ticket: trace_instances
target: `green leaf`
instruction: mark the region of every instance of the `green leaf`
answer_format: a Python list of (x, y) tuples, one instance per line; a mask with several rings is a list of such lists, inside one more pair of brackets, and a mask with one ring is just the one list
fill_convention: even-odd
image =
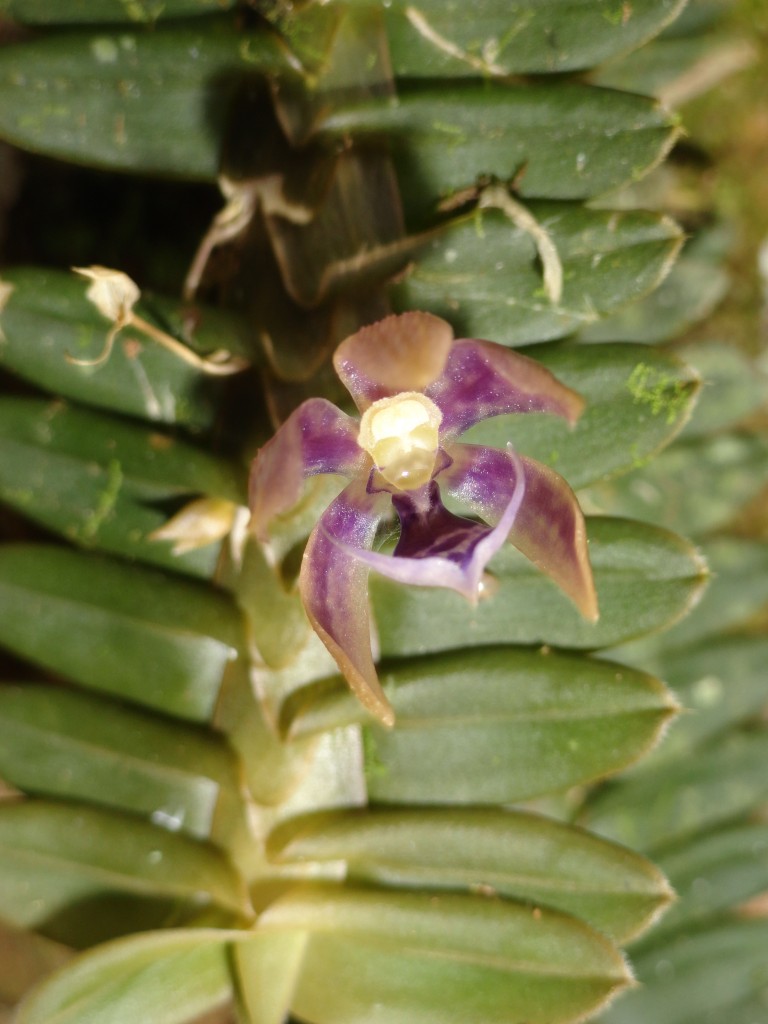
[(641, 177), (664, 157), (678, 133), (673, 119), (656, 102), (640, 96), (574, 83), (515, 85), (492, 81), (481, 82), (452, 82), (450, 88), (435, 85), (401, 86), (395, 101), (339, 102), (323, 113), (313, 125), (314, 133), (330, 143), (347, 136), (368, 140), (390, 139), (406, 207), (421, 211), (437, 199), (475, 185), (480, 175), (511, 181), (521, 172), (517, 189), (521, 197), (548, 199), (583, 199), (599, 195)]
[(706, 533), (727, 525), (741, 507), (756, 496), (768, 481), (768, 439), (758, 434), (731, 433), (679, 442), (665, 451), (649, 465), (620, 478), (597, 486), (589, 492), (590, 502), (596, 509), (614, 515), (636, 517), (694, 534)]
[(702, 549), (712, 572), (712, 582), (696, 609), (696, 613), (676, 625), (665, 638), (665, 645), (672, 649), (707, 638), (716, 632), (728, 630), (747, 623), (768, 603), (768, 546), (758, 541), (724, 536), (707, 539)]
[[(0, 319), (5, 338), (0, 343), (0, 364), (44, 390), (82, 402), (156, 422), (175, 423), (198, 430), (211, 427), (226, 384), (225, 378), (207, 376), (153, 341), (139, 341), (133, 332), (125, 331), (119, 336), (109, 359), (97, 366), (79, 366), (67, 357), (94, 358), (102, 351), (110, 325), (86, 298), (84, 282), (68, 272), (17, 267), (4, 273), (4, 278), (14, 289)], [(203, 308), (195, 343), (205, 352), (228, 346), (236, 350), (239, 344), (236, 323), (230, 316)], [(167, 300), (142, 302), (141, 313), (183, 338), (183, 306)]]
[(644, 851), (656, 850), (706, 829), (711, 828), (751, 812), (768, 800), (768, 775), (765, 770), (768, 753), (768, 732), (747, 732), (730, 735), (698, 752), (695, 759), (687, 759), (675, 764), (674, 770), (663, 764), (607, 786), (590, 801), (584, 814), (583, 823), (592, 830)]
[(150, 500), (200, 494), (221, 497), (234, 502), (243, 502), (246, 492), (244, 474), (233, 464), (168, 433), (116, 417), (69, 406), (64, 403), (4, 396), (0, 402), (0, 436), (4, 444), (17, 444), (31, 459), (36, 448), (57, 457), (107, 467), (114, 461), (118, 464), (123, 486), (132, 494)]
[(530, 1024), (553, 1024), (576, 1019), (597, 1008), (630, 981), (629, 971), (617, 950), (603, 937), (573, 919), (543, 908), (534, 909), (504, 900), (459, 894), (400, 892), (314, 886), (291, 892), (271, 905), (260, 919), (260, 927), (266, 931), (310, 931), (291, 1009), (301, 1019), (319, 1024), (368, 1019), (371, 1006), (381, 1005), (380, 1019), (388, 1024), (465, 1024), (468, 1020), (493, 1024), (525, 1019)]
[(529, 814), (492, 809), (393, 808), (313, 815), (290, 820), (269, 837), (269, 856), (282, 864), (337, 861), (346, 863), (349, 877), (382, 886), (492, 892), (560, 910), (580, 918), (619, 943), (642, 931), (673, 896), (659, 871), (642, 857), (567, 825)]
[(4, 48), (0, 54), (0, 135), (18, 146), (64, 160), (118, 170), (213, 181), (217, 176), (222, 137), (235, 85), (245, 77), (287, 70), (287, 61), (276, 37), (268, 29), (238, 32), (230, 18), (212, 18), (179, 25), (159, 26), (151, 31), (123, 27), (52, 34)]
[(67, 968), (45, 983), (22, 1004), (17, 1019), (18, 1024), (116, 1024), (132, 1021), (144, 1024), (186, 1024), (230, 1001), (232, 990), (229, 963), (228, 933), (206, 929), (180, 930), (134, 936), (113, 942), (81, 956)]
[(0, 805), (0, 915), (16, 925), (36, 928), (54, 937), (80, 945), (141, 927), (168, 925), (174, 906), (176, 914), (196, 912), (213, 905), (235, 914), (247, 913), (247, 899), (240, 880), (222, 854), (212, 846), (154, 826), (137, 818), (82, 805), (34, 800)]
[(491, 561), (490, 570), (499, 586), (474, 608), (456, 593), (432, 588), (406, 588), (372, 574), (371, 588), (382, 654), (387, 657), (495, 643), (548, 644), (561, 647), (594, 649), (615, 644), (664, 627), (682, 616), (700, 596), (707, 579), (706, 567), (699, 553), (682, 538), (650, 525), (617, 519), (593, 517), (586, 522), (601, 614), (598, 623), (587, 623), (550, 580), (508, 545)]
[(676, 337), (691, 325), (705, 319), (723, 298), (729, 287), (729, 277), (722, 265), (724, 254), (719, 251), (713, 254), (706, 251), (702, 253), (688, 245), (675, 265), (660, 286), (638, 302), (604, 318), (585, 325), (580, 334), (580, 340), (589, 342), (622, 341), (654, 344)]
[(237, 0), (0, 0), (0, 13), (29, 24), (56, 24), (98, 22), (128, 23), (145, 22), (152, 23), (157, 19), (187, 16), (221, 11), (234, 6)]
[(132, 423), (56, 403), (35, 400), (4, 398), (0, 403), (0, 498), (32, 519), (82, 545), (134, 557), (180, 571), (210, 577), (216, 565), (218, 544), (175, 556), (169, 544), (151, 540), (151, 533), (165, 524), (170, 514), (158, 502), (186, 495), (205, 493), (226, 497), (229, 501), (243, 501), (244, 489), (233, 466), (168, 435)]
[(208, 720), (215, 707), (224, 670), (237, 656), (240, 643), (239, 616), (230, 601), (220, 592), (151, 570), (108, 559), (52, 547), (19, 545), (0, 548), (0, 642), (16, 653), (85, 686), (187, 719)]
[(185, 725), (140, 713), (109, 701), (57, 687), (28, 685), (0, 687), (0, 776), (18, 788), (34, 793), (88, 801), (152, 817), (152, 822), (202, 838), (211, 838), (216, 819), (230, 819), (237, 813), (239, 780), (236, 762), (222, 740)]
[(768, 921), (726, 921), (688, 933), (637, 958), (636, 966), (641, 985), (616, 1004), (600, 1021), (606, 1024), (697, 1024), (758, 1024), (764, 1018), (765, 998), (756, 998), (751, 1008), (762, 1006), (757, 1015), (738, 1016), (731, 1012), (749, 999), (750, 995), (761, 996), (768, 980), (765, 951), (768, 946)]
[(571, 428), (557, 417), (531, 413), (495, 417), (479, 424), (464, 435), (462, 441), (504, 448), (509, 441), (520, 451), (554, 467), (575, 489), (626, 470), (653, 454), (671, 440), (685, 422), (698, 392), (698, 384), (690, 370), (672, 355), (652, 348), (618, 344), (605, 344), (596, 348), (572, 345), (538, 345), (527, 353), (545, 365), (560, 380), (585, 398), (586, 408), (576, 426)]
[(396, 0), (385, 6), (389, 39), (395, 73), (401, 77), (475, 76), (479, 74), (554, 73), (594, 66), (618, 52), (624, 53), (656, 34), (681, 8), (679, 0), (640, 0), (627, 9), (609, 0), (596, 0), (588, 4), (575, 3), (571, 0), (541, 0), (528, 7), (511, 7), (506, 0), (486, 0), (473, 6), (471, 18), (462, 16), (463, 7), (445, 0), (419, 0), (412, 4)]
[(643, 945), (649, 947), (663, 944), (670, 933), (679, 929), (700, 926), (700, 922), (763, 893), (768, 875), (768, 826), (764, 823), (736, 824), (718, 831), (694, 837), (662, 856), (661, 861), (679, 898), (671, 910), (647, 937)]
[(742, 352), (731, 344), (710, 342), (706, 343), (692, 343), (675, 349), (676, 353), (695, 369), (707, 384), (703, 389), (693, 415), (685, 427), (684, 436), (688, 438), (709, 435), (735, 426), (762, 407), (768, 397), (768, 381), (758, 366)]
[(694, 749), (713, 736), (748, 718), (759, 714), (766, 702), (765, 667), (768, 663), (768, 637), (743, 635), (719, 635), (695, 646), (683, 648), (662, 657), (663, 678), (672, 686), (683, 707), (692, 713), (680, 716), (674, 724), (670, 735), (656, 753), (654, 761), (694, 756)]
[(590, 210), (573, 203), (531, 203), (527, 208), (554, 245), (563, 267), (563, 294), (556, 303), (546, 297), (534, 239), (497, 210), (482, 209), (449, 222), (421, 249), (411, 269), (389, 290), (397, 308), (427, 309), (450, 320), (462, 336), (488, 338), (513, 346), (562, 337), (649, 292), (670, 267), (680, 243), (680, 229), (668, 218), (641, 212)]
[(747, 626), (750, 619), (758, 615), (768, 602), (768, 546), (761, 542), (723, 536), (708, 539), (703, 546), (703, 552), (712, 574), (711, 582), (696, 607), (695, 612), (678, 622), (662, 637), (652, 637), (624, 645), (611, 653), (616, 657), (644, 667), (663, 675), (667, 656), (706, 640), (714, 634)]
[(754, 50), (745, 40), (727, 36), (727, 27), (723, 25), (717, 30), (690, 37), (662, 38), (617, 62), (612, 62), (604, 68), (598, 70), (593, 80), (604, 86), (661, 97), (666, 101), (677, 106), (713, 88), (718, 80), (744, 68), (754, 60)]
[[(668, 691), (653, 677), (607, 662), (576, 656), (507, 648), (484, 648), (381, 666), (382, 685), (395, 708), (397, 727), (390, 731), (374, 725), (364, 725), (367, 788), (370, 800), (423, 804), (507, 803), (559, 790), (621, 769), (651, 747), (677, 706)], [(364, 715), (348, 691), (335, 689), (323, 694), (323, 684), (299, 694), (299, 704), (290, 728), (295, 736), (358, 720)], [(556, 760), (546, 755), (551, 749), (559, 751)], [(610, 745), (602, 741), (610, 733)]]

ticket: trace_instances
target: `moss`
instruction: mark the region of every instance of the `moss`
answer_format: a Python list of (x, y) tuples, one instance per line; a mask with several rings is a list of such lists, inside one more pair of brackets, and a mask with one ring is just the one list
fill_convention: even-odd
[(626, 385), (636, 404), (641, 404), (647, 407), (653, 416), (666, 415), (666, 422), (671, 425), (681, 416), (687, 407), (689, 392), (689, 387), (687, 383), (657, 368), (640, 362), (631, 373)]

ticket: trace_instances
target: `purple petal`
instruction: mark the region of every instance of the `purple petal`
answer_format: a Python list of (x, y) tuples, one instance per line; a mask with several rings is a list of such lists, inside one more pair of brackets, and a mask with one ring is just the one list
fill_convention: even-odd
[(268, 526), (275, 517), (291, 509), (300, 499), (305, 478), (315, 474), (336, 473), (351, 477), (366, 472), (369, 459), (357, 443), (358, 423), (324, 399), (309, 399), (296, 409), (264, 447), (260, 449), (253, 463), (250, 484), (250, 499), (253, 527), (259, 539), (266, 540)]
[(393, 712), (380, 686), (372, 658), (368, 592), (369, 567), (360, 556), (372, 545), (379, 523), (390, 507), (389, 495), (385, 493), (368, 493), (364, 482), (355, 480), (328, 507), (310, 536), (303, 558), (299, 582), (300, 594), (312, 626), (336, 661), (340, 670), (364, 706), (385, 724), (393, 725)]
[(564, 479), (546, 466), (526, 457), (484, 446), (454, 444), (447, 450), (454, 462), (439, 474), (440, 485), (482, 518), (492, 523), (498, 522), (518, 484), (518, 472), (521, 467), (525, 481), (525, 497), (509, 533), (509, 540), (544, 572), (548, 574), (574, 602), (586, 619), (594, 621), (598, 618), (597, 600), (589, 558), (584, 518), (575, 495)]
[(580, 395), (560, 383), (550, 372), (537, 362), (501, 345), (486, 341), (465, 339), (454, 342), (443, 374), (425, 389), (425, 394), (437, 404), (443, 414), (440, 436), (448, 439), (458, 436), (477, 422), (496, 415), (523, 412), (546, 412), (561, 416), (574, 424), (585, 406)]
[(421, 312), (408, 312), (400, 315), (390, 316), (358, 331), (340, 344), (334, 356), (334, 368), (362, 413), (374, 402), (402, 392), (422, 391), (443, 373), (453, 339), (453, 330), (447, 322), (430, 314)]
[[(484, 569), (495, 553), (503, 546), (523, 500), (525, 484), (521, 468), (508, 494), (508, 500), (495, 525), (491, 527), (453, 515), (443, 506), (437, 485), (433, 482), (419, 492), (398, 494), (392, 498), (401, 521), (401, 538), (392, 556), (369, 551), (359, 553), (359, 557), (368, 567), (393, 580), (412, 585), (450, 588), (460, 593), (474, 604), (478, 599)], [(513, 457), (511, 473), (515, 474)]]

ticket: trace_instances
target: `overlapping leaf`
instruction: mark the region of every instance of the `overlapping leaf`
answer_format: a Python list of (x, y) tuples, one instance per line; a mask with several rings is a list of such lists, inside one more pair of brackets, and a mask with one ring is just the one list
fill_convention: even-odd
[(0, 916), (18, 926), (34, 927), (69, 944), (83, 945), (138, 928), (156, 927), (173, 920), (169, 915), (175, 905), (181, 917), (217, 905), (231, 914), (247, 913), (248, 903), (240, 880), (222, 854), (213, 847), (132, 817), (82, 805), (37, 800), (3, 804), (0, 810), (0, 856), (2, 883), (0, 890)]
[(687, 929), (762, 894), (768, 869), (768, 826), (763, 822), (746, 822), (731, 825), (696, 837), (671, 850), (661, 857), (664, 868), (680, 898), (647, 940), (647, 946), (663, 946), (671, 932)]
[(596, 488), (591, 496), (596, 506), (615, 514), (641, 518), (695, 534), (707, 533), (728, 525), (740, 507), (757, 496), (768, 481), (768, 440), (760, 434), (731, 433), (679, 443), (661, 454), (653, 464)]
[(606, 192), (641, 176), (663, 158), (677, 133), (669, 114), (652, 101), (635, 95), (574, 84), (567, 85), (531, 84), (517, 87), (493, 82), (463, 84), (456, 82), (449, 92), (439, 87), (400, 88), (396, 102), (339, 103), (314, 123), (314, 136), (331, 140), (349, 135), (366, 140), (388, 139), (393, 148), (405, 204), (421, 209), (435, 199), (474, 185), (480, 175), (511, 181), (519, 176), (518, 191), (524, 197), (547, 199), (584, 199)]
[(160, 18), (180, 17), (219, 11), (235, 5), (235, 0), (1, 0), (0, 12), (28, 24), (56, 24), (98, 22), (117, 23), (123, 21), (130, 23), (151, 23)]
[(145, 1024), (183, 1024), (209, 1011), (220, 1009), (233, 996), (228, 960), (228, 932), (204, 929), (179, 930), (136, 936), (108, 944), (83, 957), (70, 969), (52, 978), (22, 1005), (17, 1020), (21, 1024), (47, 1024), (54, 1019), (62, 1024), (122, 1024), (127, 1020), (141, 1021)]
[(697, 832), (753, 812), (768, 800), (768, 779), (765, 772), (765, 760), (768, 755), (768, 734), (761, 730), (732, 733), (698, 752), (696, 758), (677, 765), (673, 779), (669, 780), (668, 767), (663, 764), (599, 792), (587, 807), (583, 821), (589, 828), (636, 848), (651, 851), (691, 837)]
[[(559, 790), (620, 769), (649, 749), (677, 705), (659, 681), (611, 663), (571, 656), (506, 648), (481, 647), (475, 650), (386, 666), (381, 679), (395, 710), (398, 726), (391, 732), (373, 725), (364, 726), (366, 784), (369, 798), (375, 802), (475, 804), (508, 803)], [(351, 695), (336, 690), (323, 697), (309, 692), (311, 699), (295, 713), (290, 732), (299, 735), (360, 719), (361, 713)], [(608, 732), (612, 736), (609, 747), (595, 740)], [(557, 760), (546, 756), (553, 748), (559, 751)], [(417, 773), (412, 769), (416, 760), (422, 766)]]
[(528, 209), (555, 247), (565, 276), (562, 296), (554, 302), (544, 291), (534, 239), (497, 210), (480, 210), (447, 224), (419, 254), (416, 263), (392, 290), (394, 302), (400, 308), (426, 308), (451, 320), (463, 336), (491, 338), (506, 344), (519, 345), (561, 337), (648, 292), (666, 272), (680, 244), (679, 229), (669, 219), (638, 212), (591, 211), (576, 204), (532, 203)]
[(585, 5), (568, 0), (546, 0), (528, 8), (512, 8), (503, 0), (484, 0), (474, 6), (471, 19), (462, 17), (459, 4), (437, 0), (423, 0), (410, 4), (399, 1), (385, 6), (387, 27), (395, 72), (405, 77), (421, 76), (458, 78), (462, 75), (538, 73), (560, 72), (594, 66), (616, 53), (629, 51), (653, 35), (679, 11), (678, 0), (647, 0), (622, 9), (602, 0)]
[(637, 959), (638, 976), (649, 981), (619, 1002), (600, 1019), (607, 1024), (646, 1024), (650, 1021), (666, 1024), (754, 1024), (764, 1018), (766, 971), (765, 949), (768, 942), (768, 924), (765, 920), (735, 921), (726, 919), (695, 931), (681, 934), (677, 939), (655, 948)]
[(34, 400), (5, 398), (0, 405), (0, 498), (34, 520), (84, 546), (95, 547), (198, 575), (211, 576), (218, 552), (218, 545), (210, 545), (201, 550), (174, 556), (170, 544), (153, 541), (151, 534), (168, 520), (168, 503), (202, 493), (237, 502), (243, 500), (244, 487), (234, 466), (169, 435), (111, 417), (60, 404)]
[[(73, 359), (96, 359), (102, 351), (110, 325), (86, 299), (84, 283), (70, 273), (37, 268), (15, 268), (4, 273), (4, 280), (14, 287), (0, 320), (5, 337), (0, 347), (0, 363), (38, 387), (77, 401), (161, 423), (175, 423), (198, 430), (212, 426), (223, 385), (222, 378), (211, 378), (152, 341), (126, 330), (120, 335), (109, 359), (95, 366), (78, 365)], [(204, 353), (226, 348), (238, 351), (240, 346), (237, 323), (229, 314), (196, 308), (191, 312), (195, 321), (194, 342)], [(175, 335), (186, 338), (185, 310), (179, 303), (152, 299), (142, 311), (163, 326), (168, 324)]]
[(157, 824), (205, 839), (233, 827), (238, 811), (238, 772), (234, 758), (221, 740), (178, 722), (173, 723), (129, 709), (110, 701), (58, 687), (30, 685), (0, 687), (0, 774), (8, 782), (27, 792), (91, 802), (148, 816)]
[[(510, 644), (597, 648), (670, 624), (698, 597), (706, 573), (699, 555), (676, 536), (637, 524), (592, 520), (589, 532), (603, 615), (597, 627), (583, 623), (552, 586), (509, 550), (495, 560), (500, 590), (475, 610), (440, 592), (411, 592), (373, 581), (385, 681), (399, 717), (393, 733), (368, 724), (336, 678), (299, 687), (282, 708), (263, 664), (247, 678), (240, 618), (228, 596), (161, 573), (49, 547), (0, 552), (0, 642), (78, 684), (181, 718), (211, 721), (231, 732), (256, 801), (255, 829), (283, 822), (271, 849), (283, 870), (318, 874), (345, 860), (353, 882), (288, 890), (266, 910), (254, 933), (171, 933), (118, 943), (78, 961), (24, 1004), (19, 1024), (123, 1024), (127, 1020), (177, 1024), (220, 1005), (231, 996), (230, 942), (243, 1008), (257, 1024), (278, 1024), (288, 1010), (315, 1024), (367, 1019), (379, 1005), (388, 1024), (464, 1024), (468, 1020), (553, 1024), (589, 1015), (630, 981), (621, 954), (597, 929), (619, 939), (641, 928), (669, 895), (662, 879), (642, 858), (567, 826), (520, 813), (423, 805), (504, 802), (557, 790), (616, 771), (652, 745), (676, 703), (651, 676), (583, 655), (540, 652)], [(163, 18), (204, 13), (209, 0), (123, 3), (15, 0), (16, 13), (39, 22), (120, 16), (124, 24), (36, 36), (0, 55), (0, 133), (50, 155), (120, 169), (214, 179), (230, 100), (243, 81), (279, 77), (278, 114), (294, 103), (291, 45), (321, 74), (303, 126), (330, 151), (358, 139), (372, 158), (393, 150), (413, 227), (431, 227), (436, 202), (494, 176), (513, 183), (562, 260), (565, 288), (557, 301), (543, 290), (535, 241), (494, 210), (451, 221), (390, 291), (397, 305), (444, 311), (461, 332), (519, 345), (562, 336), (647, 292), (668, 269), (680, 235), (663, 217), (585, 210), (574, 203), (527, 203), (527, 197), (579, 200), (639, 177), (660, 158), (677, 132), (673, 118), (651, 101), (579, 83), (492, 81), (504, 72), (573, 70), (636, 46), (676, 12), (677, 0), (638, 0), (632, 5), (547, 0), (528, 13), (485, 0), (472, 19), (455, 17), (451, 4), (382, 5), (395, 71), (408, 77), (394, 100), (328, 92), (328, 83), (350, 85), (332, 64), (343, 52), (344, 4), (313, 5), (332, 30), (314, 35), (309, 7), (302, 45), (275, 4), (258, 8), (288, 34), (207, 17), (176, 24)], [(191, 730), (86, 694), (42, 689), (0, 692), (0, 723), (7, 722), (9, 780), (26, 789), (97, 801), (113, 759), (119, 758), (107, 803), (209, 835), (216, 791), (233, 789), (232, 767), (222, 745)], [(56, 275), (22, 271), (3, 318), (5, 365), (34, 383), (84, 403), (181, 426), (208, 429), (227, 399), (188, 367), (121, 336), (110, 362), (92, 369), (67, 363), (64, 355), (94, 356), (107, 332), (81, 295)], [(220, 466), (175, 443), (147, 472), (139, 464), (151, 435), (75, 409), (55, 413), (48, 437), (43, 406), (13, 404), (8, 422), (9, 465), (21, 482), (39, 481), (30, 504), (44, 524), (66, 530), (66, 504), (105, 513), (92, 540), (128, 554), (102, 531), (112, 511), (122, 539), (141, 524), (130, 516), (144, 502), (221, 489)], [(654, 453), (682, 426), (696, 385), (676, 361), (651, 351), (550, 347), (540, 353), (591, 405), (582, 425), (569, 437), (541, 417), (497, 422), (492, 428), (584, 484)], [(77, 820), (93, 826), (87, 854), (70, 836), (76, 870), (30, 873), (46, 908), (42, 928), (105, 892), (88, 887), (105, 863), (116, 892), (140, 894), (132, 927), (169, 923), (152, 908), (221, 906), (225, 924), (247, 908), (235, 876), (187, 852), (213, 849), (130, 817), (77, 805)], [(69, 807), (35, 819), (35, 840), (54, 850)], [(268, 902), (276, 893), (259, 846), (252, 858), (267, 879), (256, 897)], [(366, 800), (417, 805), (364, 812), (338, 811)], [(232, 321), (204, 348), (237, 347)], [(114, 485), (118, 463), (122, 485), (111, 509), (98, 502)], [(159, 850), (166, 875), (145, 869)], [(159, 19), (151, 33), (124, 22)], [(178, 846), (144, 845), (157, 834)], [(116, 444), (112, 459), (96, 431)]]
[(0, 548), (0, 642), (17, 653), (84, 686), (192, 720), (207, 720), (213, 713), (225, 668), (237, 657), (241, 642), (239, 617), (232, 603), (221, 593), (187, 581), (117, 561), (53, 547), (19, 545)]
[(290, 820), (269, 838), (269, 854), (281, 863), (344, 861), (351, 878), (401, 887), (491, 892), (552, 907), (580, 918), (617, 941), (624, 941), (645, 927), (672, 896), (663, 877), (649, 862), (627, 850), (565, 825), (534, 815), (491, 809), (390, 808), (333, 814), (317, 814)]
[(201, 20), (148, 32), (123, 27), (49, 35), (1, 50), (0, 57), (0, 134), (19, 146), (78, 163), (194, 179), (215, 180), (218, 169), (221, 141), (234, 88), (244, 77), (287, 70), (287, 60), (274, 34), (265, 29), (240, 34), (227, 18)]
[(309, 931), (291, 1007), (300, 1018), (321, 1024), (362, 1018), (375, 1003), (386, 1005), (386, 1019), (394, 1024), (405, 1024), (416, 1012), (420, 1021), (454, 1024), (471, 1019), (508, 1024), (524, 1015), (533, 1024), (575, 1020), (594, 1009), (630, 981), (624, 960), (605, 938), (571, 918), (543, 908), (534, 909), (509, 901), (449, 893), (383, 892), (346, 886), (342, 889), (316, 886), (290, 893), (273, 903), (259, 921), (265, 932)]

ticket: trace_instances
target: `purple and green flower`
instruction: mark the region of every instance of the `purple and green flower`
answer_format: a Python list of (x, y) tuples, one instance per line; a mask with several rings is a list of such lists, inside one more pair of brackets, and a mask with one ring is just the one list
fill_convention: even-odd
[[(540, 364), (499, 344), (475, 339), (454, 339), (450, 324), (430, 314), (410, 311), (363, 328), (340, 344), (334, 356), (334, 368), (353, 398), (361, 419), (349, 416), (325, 399), (310, 399), (297, 408), (255, 458), (251, 482), (252, 526), (258, 538), (268, 544), (270, 525), (297, 505), (307, 476), (338, 473), (350, 481), (322, 515), (307, 541), (298, 586), (309, 620), (363, 704), (384, 723), (393, 723), (393, 712), (379, 684), (372, 652), (367, 578), (371, 570), (406, 584), (451, 588), (475, 603), (481, 595), (487, 563), (508, 540), (560, 586), (587, 619), (596, 620), (598, 613), (583, 516), (573, 492), (563, 478), (544, 465), (512, 450), (462, 443), (458, 438), (476, 423), (499, 414), (539, 412), (561, 416), (573, 425), (583, 410), (583, 398), (557, 380)], [(381, 526), (394, 517), (399, 523), (399, 539), (391, 555), (375, 549)], [(465, 510), (472, 518), (449, 511), (443, 499)]]

